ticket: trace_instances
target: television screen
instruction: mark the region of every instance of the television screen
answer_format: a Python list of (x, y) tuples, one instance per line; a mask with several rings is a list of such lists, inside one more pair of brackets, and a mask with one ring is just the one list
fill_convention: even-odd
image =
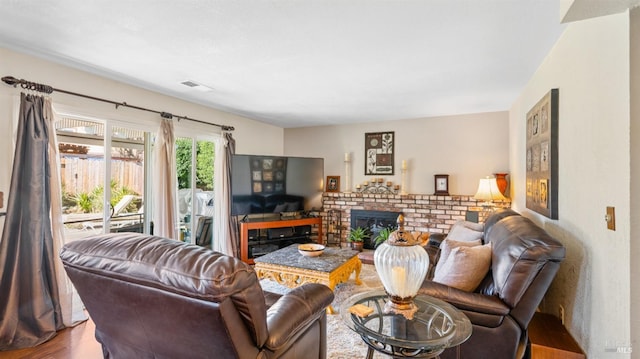
[(285, 212), (293, 212), (308, 211), (321, 208), (324, 177), (324, 160), (320, 158), (244, 155), (234, 155), (232, 159), (232, 215), (265, 214), (277, 214)]

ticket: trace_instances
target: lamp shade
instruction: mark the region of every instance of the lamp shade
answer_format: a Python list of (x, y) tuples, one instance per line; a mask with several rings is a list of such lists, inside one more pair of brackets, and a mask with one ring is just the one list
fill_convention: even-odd
[(507, 199), (500, 191), (497, 184), (496, 178), (488, 176), (487, 177), (480, 179), (477, 192), (474, 196), (475, 199), (487, 202), (491, 202), (495, 200), (505, 200)]

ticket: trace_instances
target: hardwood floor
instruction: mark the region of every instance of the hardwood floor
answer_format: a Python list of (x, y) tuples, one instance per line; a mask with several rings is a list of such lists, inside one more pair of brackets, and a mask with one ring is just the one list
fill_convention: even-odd
[(90, 319), (74, 327), (62, 330), (52, 339), (36, 347), (10, 351), (0, 351), (0, 359), (98, 359), (102, 358), (102, 354), (101, 347), (94, 337), (95, 327), (94, 323)]

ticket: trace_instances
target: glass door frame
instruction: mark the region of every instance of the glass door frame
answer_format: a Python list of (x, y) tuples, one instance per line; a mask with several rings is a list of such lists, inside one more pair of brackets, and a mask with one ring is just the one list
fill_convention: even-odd
[(114, 119), (112, 116), (90, 115), (81, 114), (85, 111), (79, 111), (63, 106), (54, 105), (54, 111), (58, 119), (65, 118), (98, 123), (104, 125), (104, 133), (102, 141), (102, 145), (104, 149), (104, 161), (103, 196), (102, 201), (103, 209), (102, 213), (103, 228), (102, 233), (109, 233), (111, 228), (111, 221), (110, 200), (112, 195), (110, 186), (112, 173), (111, 164), (112, 157), (111, 154), (113, 131), (113, 127), (120, 127), (127, 128), (144, 132), (143, 157), (144, 186), (142, 195), (144, 203), (143, 216), (143, 232), (149, 235), (151, 226), (150, 207), (150, 192), (151, 180), (149, 176), (149, 167), (151, 164), (151, 134), (148, 130), (150, 126), (143, 121), (138, 121), (122, 119)]
[[(203, 134), (202, 129), (190, 128), (182, 128), (178, 129), (174, 127), (174, 137), (177, 141), (178, 138), (187, 138), (191, 139), (191, 163), (192, 169), (190, 175), (190, 196), (192, 203), (194, 203), (196, 194), (197, 160), (197, 143), (200, 141), (208, 141), (213, 143), (215, 149), (222, 136), (219, 133)], [(189, 243), (194, 244), (196, 243), (196, 235), (197, 223), (193, 214), (193, 204), (191, 207), (191, 219), (189, 223), (189, 231), (191, 234), (189, 238)], [(178, 192), (179, 188), (176, 177), (176, 187), (175, 191), (176, 195), (176, 214), (179, 214), (178, 204)], [(216, 185), (215, 180), (215, 159), (214, 161), (214, 172), (212, 176), (214, 190)], [(177, 238), (180, 238), (179, 234), (180, 228), (177, 228)], [(216, 221), (212, 220), (212, 227)], [(214, 152), (214, 156), (219, 155)], [(178, 224), (180, 219), (178, 218)]]

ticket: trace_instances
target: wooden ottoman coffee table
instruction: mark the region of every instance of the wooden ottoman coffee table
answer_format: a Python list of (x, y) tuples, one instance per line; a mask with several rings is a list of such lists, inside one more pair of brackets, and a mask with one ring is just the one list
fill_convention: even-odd
[[(255, 270), (259, 279), (269, 279), (290, 288), (294, 288), (306, 283), (318, 283), (325, 284), (333, 291), (337, 284), (345, 282), (350, 278), (351, 273), (355, 272), (355, 282), (358, 286), (362, 283), (359, 278), (362, 264), (358, 256), (359, 252), (348, 249), (343, 249), (335, 247), (325, 247), (323, 254), (317, 257), (307, 257), (300, 254), (297, 248), (298, 244), (294, 244), (255, 259)], [(327, 312), (331, 314), (335, 313), (332, 306), (328, 306)]]

